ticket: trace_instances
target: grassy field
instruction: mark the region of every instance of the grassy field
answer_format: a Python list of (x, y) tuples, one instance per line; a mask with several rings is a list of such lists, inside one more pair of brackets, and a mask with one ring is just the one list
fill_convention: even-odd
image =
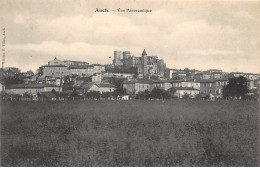
[(218, 102), (196, 101), (177, 101), (74, 101), (52, 102), (2, 102), (1, 129), (1, 160), (2, 166), (259, 166), (258, 155), (258, 136), (259, 108), (257, 102), (222, 101)]

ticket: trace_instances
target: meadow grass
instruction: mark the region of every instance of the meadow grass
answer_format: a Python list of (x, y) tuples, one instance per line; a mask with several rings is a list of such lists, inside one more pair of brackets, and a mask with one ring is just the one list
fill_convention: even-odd
[(170, 101), (84, 101), (28, 102), (3, 102), (1, 120), (1, 160), (2, 166), (259, 166), (258, 151), (258, 138), (259, 106), (257, 102), (225, 101), (214, 102), (202, 101), (183, 101), (174, 100)]

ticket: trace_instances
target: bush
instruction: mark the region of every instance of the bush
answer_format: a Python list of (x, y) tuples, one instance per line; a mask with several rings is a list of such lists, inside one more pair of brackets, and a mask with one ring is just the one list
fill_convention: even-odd
[(182, 99), (186, 99), (184, 100), (189, 99), (190, 99), (190, 97), (186, 92), (182, 97)]

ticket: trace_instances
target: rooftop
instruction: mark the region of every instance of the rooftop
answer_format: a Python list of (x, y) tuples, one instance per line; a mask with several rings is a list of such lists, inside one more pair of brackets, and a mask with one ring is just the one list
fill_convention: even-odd
[(200, 90), (190, 87), (173, 87), (177, 90), (195, 90), (199, 91)]
[(37, 88), (52, 87), (59, 87), (59, 86), (51, 84), (16, 84), (8, 86), (7, 85), (6, 89), (13, 89), (28, 88)]

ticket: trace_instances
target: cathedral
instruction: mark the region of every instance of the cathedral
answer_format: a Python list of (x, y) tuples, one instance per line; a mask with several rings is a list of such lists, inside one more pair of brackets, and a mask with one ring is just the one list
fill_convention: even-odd
[(163, 59), (158, 59), (158, 57), (156, 56), (148, 56), (145, 49), (144, 49), (142, 53), (141, 57), (136, 57), (130, 54), (130, 51), (124, 51), (123, 53), (120, 51), (114, 51), (114, 56), (113, 65), (116, 66), (126, 68), (136, 67), (138, 71), (138, 77), (141, 78), (145, 78), (153, 76), (160, 77), (164, 77), (165, 70), (166, 68), (166, 64), (165, 64)]

